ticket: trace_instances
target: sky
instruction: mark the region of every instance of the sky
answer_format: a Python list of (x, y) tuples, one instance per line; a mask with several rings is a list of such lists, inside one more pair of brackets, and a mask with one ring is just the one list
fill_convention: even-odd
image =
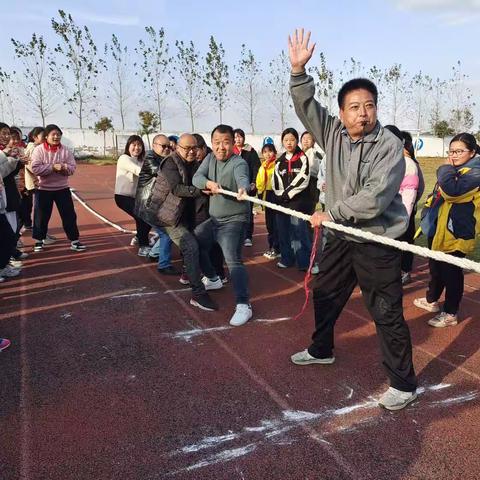
[[(338, 69), (344, 60), (353, 57), (366, 66), (376, 65), (384, 68), (398, 62), (409, 72), (423, 71), (434, 77), (449, 78), (452, 65), (461, 60), (463, 72), (469, 76), (469, 86), (477, 97), (480, 92), (480, 60), (476, 31), (480, 18), (480, 0), (340, 0), (336, 1), (316, 0), (280, 0), (229, 2), (214, 0), (205, 1), (165, 0), (148, 1), (102, 0), (65, 1), (43, 0), (39, 2), (17, 0), (2, 9), (2, 47), (0, 51), (0, 66), (7, 71), (14, 68), (14, 58), (10, 38), (28, 42), (33, 32), (43, 35), (47, 43), (53, 46), (57, 41), (50, 25), (52, 17), (56, 17), (59, 8), (71, 13), (77, 23), (88, 25), (99, 45), (105, 43), (114, 32), (124, 44), (135, 46), (143, 35), (144, 26), (164, 27), (170, 45), (176, 40), (193, 41), (199, 49), (206, 51), (210, 35), (223, 44), (228, 58), (232, 63), (238, 59), (241, 44), (245, 43), (265, 65), (283, 49), (287, 48), (287, 35), (299, 26), (312, 31), (312, 39), (317, 43), (317, 53), (323, 50), (330, 65)], [(172, 104), (172, 113), (166, 121), (166, 130), (179, 130), (188, 128), (188, 119)], [(60, 108), (55, 114), (64, 126), (75, 126), (76, 120)], [(259, 130), (271, 131), (273, 126), (270, 112), (262, 112)], [(242, 122), (232, 104), (225, 114), (225, 121), (237, 124)], [(199, 126), (208, 131), (215, 122), (215, 116), (211, 112), (202, 119)], [(130, 123), (135, 126), (136, 112), (131, 111)], [(480, 117), (477, 106), (475, 128), (480, 122)], [(23, 113), (23, 123), (32, 124), (28, 120)]]

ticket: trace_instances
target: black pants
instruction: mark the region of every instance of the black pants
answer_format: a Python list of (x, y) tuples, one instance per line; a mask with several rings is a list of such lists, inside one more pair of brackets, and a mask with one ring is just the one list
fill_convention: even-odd
[(32, 227), (32, 214), (34, 190), (25, 190), (21, 195), (21, 200), (19, 212), (19, 223), (28, 228)]
[[(268, 241), (269, 249), (273, 249), (277, 252), (279, 252), (279, 244), (277, 231), (276, 218), (277, 212), (269, 208), (265, 208), (265, 221), (268, 234)], [(275, 195), (273, 191), (267, 191), (265, 199), (266, 201), (274, 203), (275, 201)]]
[[(406, 231), (402, 236), (398, 238), (399, 241), (403, 241), (413, 245), (416, 228), (415, 227), (415, 211), (411, 214), (408, 227)], [(414, 257), (413, 253), (409, 252), (401, 251), (401, 268), (402, 272), (411, 273), (412, 269)]]
[(254, 204), (250, 202), (249, 201), (250, 213), (249, 220), (247, 223), (246, 234), (245, 238), (248, 239), (252, 240), (254, 231), (254, 221), (253, 208)]
[[(464, 290), (464, 275), (463, 270), (459, 267), (430, 259), (429, 261), (430, 279), (426, 297), (428, 302), (438, 301), (445, 288), (445, 300), (443, 309), (446, 313), (453, 314), (457, 314)], [(465, 254), (459, 251), (449, 253), (455, 257), (464, 258)], [(431, 247), (433, 239), (429, 237), (428, 242), (429, 249)]]
[(16, 245), (16, 239), (15, 234), (12, 229), (7, 219), (5, 214), (0, 214), (0, 271), (7, 265), (10, 260), (11, 255)]
[(401, 275), (400, 264), (400, 252), (389, 247), (368, 243), (356, 243), (330, 236), (318, 264), (320, 272), (313, 281), (313, 293), (315, 317), (315, 331), (312, 337), (313, 343), (308, 349), (310, 354), (318, 358), (331, 357), (334, 346), (334, 329), (335, 323), (356, 285), (360, 286), (365, 304), (375, 323), (385, 368), (392, 387), (402, 391), (414, 391), (417, 384), (412, 361), (412, 347), (409, 329), (403, 316)]
[(71, 194), (69, 188), (53, 191), (41, 190), (37, 190), (35, 196), (34, 223), (32, 237), (36, 240), (45, 240), (48, 229), (48, 225), (52, 212), (54, 203), (56, 205), (62, 221), (62, 225), (67, 237), (71, 241), (76, 241), (79, 237), (79, 233), (77, 225), (77, 219)]
[(134, 215), (133, 210), (134, 212), (135, 198), (126, 196), (115, 194), (115, 202), (119, 208), (125, 212), (129, 215), (135, 220), (137, 233), (138, 243), (140, 247), (149, 246), (149, 240), (148, 236), (151, 228), (152, 227), (141, 219)]

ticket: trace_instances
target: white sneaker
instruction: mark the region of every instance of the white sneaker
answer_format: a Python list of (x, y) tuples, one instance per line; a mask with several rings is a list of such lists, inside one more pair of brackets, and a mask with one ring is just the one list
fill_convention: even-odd
[(320, 270), (319, 269), (318, 265), (316, 264), (315, 263), (312, 267), (311, 272), (312, 275), (318, 275)]
[(137, 236), (134, 236), (131, 240), (130, 242), (130, 246), (134, 246), (138, 245), (138, 240)]
[(244, 242), (244, 246), (248, 247), (252, 247), (253, 244), (251, 239), (247, 238)]
[(17, 248), (23, 248), (24, 246), (24, 244), (22, 240), (20, 238), (17, 242)]
[(223, 284), (222, 280), (218, 277), (214, 280), (207, 278), (209, 277), (204, 276), (202, 279), (202, 283), (204, 284), (205, 290), (217, 290), (222, 288)]
[(278, 268), (286, 269), (289, 268), (289, 267), (281, 262), (279, 262), (276, 264)]
[(23, 266), (23, 264), (21, 260), (17, 260), (12, 258), (9, 262), (9, 265), (14, 268), (17, 269), (21, 269)]
[(317, 358), (310, 355), (307, 349), (302, 351), (295, 354), (291, 356), (291, 360), (294, 364), (299, 365), (320, 364), (327, 365), (335, 363), (335, 357)]
[(392, 411), (400, 410), (416, 399), (418, 395), (416, 391), (412, 392), (407, 392), (401, 391), (390, 386), (387, 391), (381, 397), (378, 402), (379, 406)]
[(6, 265), (3, 270), (0, 270), (0, 276), (3, 277), (10, 278), (18, 276), (20, 273), (20, 269), (15, 268), (9, 265)]
[(149, 243), (150, 247), (153, 247), (157, 241), (159, 237), (159, 235), (155, 233), (156, 234), (151, 235), (149, 239)]
[(56, 242), (57, 240), (57, 238), (55, 236), (47, 234), (45, 239), (43, 240), (43, 244), (46, 245), (50, 245)]
[(436, 313), (440, 311), (439, 305), (438, 302), (433, 302), (429, 303), (426, 299), (427, 298), (421, 297), (423, 298), (418, 298), (414, 299), (414, 305), (429, 312)]
[(236, 309), (234, 314), (230, 320), (230, 325), (235, 326), (239, 326), (243, 325), (249, 321), (253, 315), (251, 306), (247, 304), (237, 304)]
[(146, 257), (149, 255), (151, 248), (152, 247), (142, 246), (144, 247), (140, 247), (138, 251), (138, 256), (145, 257)]
[(458, 321), (458, 318), (456, 314), (450, 314), (446, 312), (442, 311), (433, 318), (428, 321), (428, 324), (431, 326), (440, 328), (457, 325)]
[(402, 285), (405, 285), (411, 283), (411, 274), (408, 272), (402, 272), (402, 276), (401, 279)]

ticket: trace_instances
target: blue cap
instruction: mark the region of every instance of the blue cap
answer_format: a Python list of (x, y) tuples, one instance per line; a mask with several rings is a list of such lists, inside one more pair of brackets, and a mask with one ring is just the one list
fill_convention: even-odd
[(273, 146), (274, 142), (273, 139), (270, 137), (265, 137), (263, 141), (263, 146), (267, 144), (272, 144)]

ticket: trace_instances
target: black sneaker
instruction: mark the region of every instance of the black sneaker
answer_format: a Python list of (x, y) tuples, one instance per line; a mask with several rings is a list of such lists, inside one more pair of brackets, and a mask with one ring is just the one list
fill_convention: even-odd
[(71, 250), (76, 251), (82, 251), (86, 250), (87, 247), (77, 240), (78, 241), (75, 241), (71, 242)]
[(218, 305), (212, 300), (208, 294), (209, 293), (205, 293), (198, 295), (191, 298), (190, 303), (193, 306), (195, 306), (203, 310), (208, 311), (213, 311), (218, 310)]
[(33, 250), (35, 252), (39, 252), (43, 251), (44, 247), (43, 241), (36, 241), (34, 245)]
[(180, 272), (176, 270), (173, 266), (169, 266), (164, 268), (158, 269), (158, 272), (163, 275), (169, 275), (173, 276), (173, 275), (177, 276), (181, 273)]

